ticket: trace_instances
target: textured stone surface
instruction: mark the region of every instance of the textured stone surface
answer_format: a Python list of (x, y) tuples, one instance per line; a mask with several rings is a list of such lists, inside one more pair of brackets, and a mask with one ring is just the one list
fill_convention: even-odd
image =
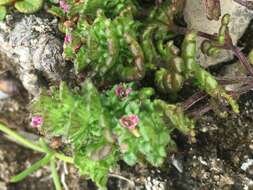
[(25, 87), (31, 95), (35, 95), (39, 93), (38, 73), (42, 74), (45, 77), (50, 81), (56, 81), (61, 79), (62, 75), (65, 65), (65, 63), (62, 57), (62, 44), (60, 40), (55, 37), (53, 28), (57, 25), (57, 20), (51, 21), (47, 19), (37, 17), (33, 15), (28, 16), (22, 16), (18, 20), (16, 17), (7, 19), (7, 23), (0, 23), (0, 62), (5, 65), (6, 69), (10, 70), (15, 71)]
[[(217, 33), (220, 25), (220, 20), (218, 21), (212, 20), (208, 20), (206, 16), (205, 9), (204, 0), (187, 0), (184, 15), (189, 28), (196, 29), (196, 30), (206, 32), (212, 34)], [(231, 36), (235, 45), (237, 43), (238, 39), (242, 36), (250, 21), (253, 17), (253, 12), (240, 5), (236, 3), (232, 0), (220, 0), (221, 4), (221, 15), (228, 13), (231, 15), (231, 22), (229, 25)], [(198, 59), (201, 65), (205, 67), (219, 63), (225, 61), (231, 60), (233, 57), (231, 51), (227, 51), (223, 50), (221, 54), (216, 57), (208, 57), (202, 54), (201, 51), (198, 51)], [(199, 48), (203, 38), (199, 38), (197, 44)]]

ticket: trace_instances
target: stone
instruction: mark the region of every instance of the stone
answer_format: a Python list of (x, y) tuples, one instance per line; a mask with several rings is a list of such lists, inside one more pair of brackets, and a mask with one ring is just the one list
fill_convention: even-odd
[[(221, 6), (221, 16), (218, 21), (213, 20), (209, 20), (206, 15), (204, 1), (202, 0), (187, 0), (184, 12), (184, 17), (186, 21), (188, 28), (212, 34), (217, 33), (219, 29), (220, 25), (220, 21), (223, 15), (227, 13), (231, 15), (231, 21), (229, 25), (230, 33), (234, 44), (237, 44), (238, 40), (242, 37), (250, 21), (253, 17), (253, 12), (244, 7), (237, 3), (232, 0), (220, 0)], [(201, 53), (200, 48), (201, 43), (203, 40), (203, 38), (198, 38), (197, 43), (197, 47), (198, 51), (197, 56), (198, 61), (203, 67), (207, 67), (223, 62), (231, 60), (233, 57), (232, 51), (222, 50), (220, 54), (215, 57), (209, 57)]]
[(3, 64), (5, 69), (14, 71), (23, 84), (23, 85), (29, 93), (35, 96), (39, 94), (40, 90), (40, 86), (39, 77), (40, 75), (44, 77), (49, 81), (60, 81), (63, 76), (63, 72), (66, 64), (62, 56), (62, 41), (56, 37), (58, 36), (54, 30), (57, 25), (57, 19), (51, 20), (45, 18), (41, 18), (34, 15), (25, 16), (23, 15), (18, 15), (20, 18), (15, 17), (15, 14), (13, 18), (6, 18), (7, 22), (0, 22), (0, 64)]

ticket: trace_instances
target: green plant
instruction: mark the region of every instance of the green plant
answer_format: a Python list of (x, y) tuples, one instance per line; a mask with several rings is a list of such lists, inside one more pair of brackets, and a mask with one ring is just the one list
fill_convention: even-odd
[(145, 160), (155, 166), (160, 166), (166, 157), (167, 153), (171, 148), (175, 149), (175, 144), (169, 134), (176, 128), (190, 137), (194, 138), (194, 122), (186, 117), (179, 105), (170, 105), (161, 100), (149, 100), (154, 92), (152, 88), (135, 89), (133, 84), (122, 84), (114, 86), (111, 90), (99, 93), (90, 81), (86, 81), (79, 92), (69, 90), (66, 85), (62, 83), (59, 90), (53, 88), (50, 95), (44, 94), (33, 104), (34, 113), (43, 117), (44, 121), (41, 131), (49, 138), (57, 136), (62, 138), (63, 142), (66, 142), (69, 147), (73, 157), (75, 166), (79, 169), (81, 175), (88, 175), (101, 188), (105, 188), (109, 171), (116, 165), (119, 160), (124, 160), (127, 164), (132, 165)]
[(40, 139), (39, 142), (33, 142), (28, 140), (0, 123), (0, 131), (4, 132), (9, 138), (13, 139), (17, 142), (26, 147), (38, 152), (45, 154), (45, 156), (41, 159), (19, 174), (11, 178), (11, 182), (17, 182), (22, 180), (29, 175), (40, 168), (50, 163), (51, 163), (51, 168), (53, 179), (56, 189), (56, 190), (60, 190), (62, 189), (60, 185), (59, 178), (56, 171), (55, 164), (56, 160), (61, 160), (67, 163), (73, 163), (73, 159), (70, 157), (66, 156), (63, 154), (56, 152), (48, 147), (43, 139)]
[[(198, 87), (206, 92), (211, 96), (218, 99), (225, 99), (232, 107), (235, 112), (238, 112), (238, 107), (233, 99), (225, 92), (212, 75), (199, 66), (195, 59), (196, 55), (196, 32), (190, 32), (186, 36), (182, 46), (180, 56), (180, 49), (175, 46), (173, 41), (176, 25), (174, 21), (175, 16), (179, 14), (183, 7), (184, 1), (165, 1), (158, 7), (151, 7), (148, 11), (148, 17), (143, 18), (137, 14), (142, 10), (137, 2), (131, 3), (132, 1), (108, 3), (112, 1), (94, 1), (91, 5), (91, 1), (83, 2), (78, 2), (69, 0), (61, 4), (60, 8), (53, 7), (48, 11), (61, 17), (61, 27), (66, 34), (64, 46), (64, 54), (65, 58), (74, 62), (76, 73), (86, 70), (89, 76), (99, 81), (103, 80), (114, 81), (135, 81), (143, 79), (147, 73), (155, 71), (155, 82), (157, 87), (164, 93), (176, 94), (181, 90), (185, 80), (191, 78), (195, 79)], [(222, 24), (219, 30), (219, 34), (216, 41), (206, 41), (204, 50), (209, 54), (217, 53), (219, 49), (214, 46), (217, 45), (222, 46), (225, 42), (225, 36), (228, 31), (229, 15), (225, 15), (222, 20)], [(112, 9), (112, 7), (122, 7), (119, 9)]]
[[(79, 170), (81, 175), (89, 176), (101, 189), (105, 189), (109, 173), (117, 164), (119, 160), (124, 160), (129, 166), (138, 163), (149, 163), (155, 166), (161, 166), (168, 152), (175, 149), (176, 145), (170, 135), (173, 130), (177, 129), (194, 141), (194, 121), (185, 116), (184, 112), (185, 108), (184, 104), (170, 104), (160, 99), (153, 88), (144, 88), (138, 89), (134, 82), (143, 79), (147, 74), (154, 77), (154, 84), (160, 92), (176, 96), (183, 87), (185, 80), (191, 81), (198, 88), (210, 97), (210, 102), (214, 104), (219, 101), (230, 105), (234, 112), (238, 113), (239, 109), (234, 99), (218, 82), (214, 77), (197, 63), (196, 56), (196, 39), (199, 32), (192, 30), (184, 30), (184, 39), (180, 45), (175, 46), (174, 39), (180, 29), (174, 21), (183, 9), (184, 0), (174, 1), (166, 0), (157, 6), (151, 4), (144, 12), (139, 1), (131, 0), (88, 0), (84, 1), (74, 0), (60, 1), (59, 6), (54, 5), (47, 11), (60, 18), (59, 29), (65, 33), (63, 57), (73, 62), (76, 74), (85, 73), (87, 77), (80, 89), (69, 89), (63, 81), (59, 87), (52, 87), (50, 91), (44, 91), (37, 100), (33, 101), (32, 110), (37, 117), (33, 120), (33, 124), (38, 127), (49, 141), (54, 137), (61, 138), (69, 157), (49, 149), (44, 140), (35, 145), (3, 127), (0, 129), (23, 144), (39, 152), (46, 153), (45, 157), (13, 179), (13, 181), (19, 181), (40, 167), (50, 163), (56, 189), (61, 189), (55, 166), (55, 160), (59, 159), (75, 165)], [(221, 48), (230, 48), (237, 51), (229, 38), (229, 15), (225, 14), (222, 19), (221, 26), (217, 35), (200, 34), (209, 37), (202, 45), (202, 52), (210, 56), (218, 53)], [(131, 83), (122, 83), (115, 85), (110, 89), (98, 91), (91, 81), (91, 79), (96, 82), (106, 81), (119, 82), (134, 81)], [(215, 19), (220, 15), (210, 11), (210, 16)], [(242, 59), (242, 55), (238, 53), (238, 57)], [(0, 7), (4, 11), (6, 7)], [(140, 14), (143, 10), (144, 15)]]
[(43, 0), (21, 0), (17, 1), (13, 0), (0, 0), (0, 20), (3, 20), (5, 18), (6, 12), (6, 6), (8, 6), (13, 5), (19, 12), (23, 13), (27, 13), (27, 14), (36, 12), (41, 8), (43, 4)]

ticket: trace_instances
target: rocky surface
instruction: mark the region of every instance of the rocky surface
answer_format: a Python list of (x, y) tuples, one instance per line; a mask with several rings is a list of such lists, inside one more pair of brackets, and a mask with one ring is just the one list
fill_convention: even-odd
[[(204, 1), (202, 0), (187, 0), (185, 9), (184, 14), (185, 19), (187, 23), (188, 27), (200, 31), (207, 32), (211, 34), (217, 33), (220, 26), (220, 22), (222, 15), (219, 20), (220, 21), (209, 20), (206, 15)], [(221, 0), (221, 15), (228, 13), (231, 15), (231, 21), (229, 25), (231, 37), (235, 45), (237, 41), (241, 38), (245, 31), (245, 30), (253, 17), (253, 12), (242, 6), (232, 0)], [(223, 50), (220, 54), (215, 57), (209, 57), (201, 53), (201, 51), (198, 51), (198, 59), (200, 64), (205, 67), (226, 61), (230, 60), (234, 57), (231, 51)], [(199, 38), (197, 42), (197, 46), (200, 47), (203, 38)]]
[(59, 39), (55, 37), (55, 33), (54, 29), (57, 25), (57, 20), (52, 20), (45, 18), (41, 18), (34, 15), (26, 16), (15, 15), (13, 16), (9, 16), (6, 23), (0, 23), (0, 61), (3, 65), (2, 67), (7, 70), (15, 71), (18, 77), (30, 94), (35, 95), (39, 94), (39, 76), (44, 77), (50, 81), (57, 81), (62, 79), (65, 66), (65, 62), (62, 57), (62, 43)]

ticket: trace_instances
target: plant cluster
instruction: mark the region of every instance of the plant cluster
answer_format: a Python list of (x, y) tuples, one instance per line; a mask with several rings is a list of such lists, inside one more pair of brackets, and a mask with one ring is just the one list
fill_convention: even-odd
[[(155, 72), (155, 82), (159, 90), (165, 93), (176, 93), (181, 90), (185, 80), (191, 78), (195, 78), (197, 86), (213, 97), (220, 98), (224, 98), (232, 107), (235, 112), (238, 112), (237, 105), (229, 95), (219, 86), (214, 77), (202, 68), (196, 61), (196, 32), (188, 32), (182, 45), (181, 55), (179, 49), (173, 44), (173, 38), (175, 34), (174, 30), (177, 26), (174, 22), (175, 16), (179, 14), (183, 7), (184, 1), (165, 1), (159, 6), (151, 6), (148, 10), (148, 16), (144, 18), (137, 14), (143, 11), (136, 1), (115, 1), (115, 4), (110, 1), (88, 1), (82, 2), (69, 0), (62, 3), (60, 7), (52, 7), (49, 12), (60, 17), (61, 22), (60, 27), (62, 31), (66, 33), (64, 47), (64, 56), (68, 59), (73, 61), (77, 72), (87, 69), (90, 76), (98, 80), (129, 81), (142, 80), (146, 73)], [(224, 16), (217, 40), (221, 44), (224, 37), (229, 20), (228, 16)], [(213, 42), (206, 41), (204, 51), (210, 53), (210, 49), (214, 49), (218, 52), (217, 48), (211, 48)]]
[[(179, 45), (174, 42), (174, 37), (178, 35), (180, 28), (174, 21), (180, 14), (184, 5), (184, 0), (163, 0), (159, 5), (151, 4), (145, 8), (141, 5), (142, 1), (132, 0), (66, 0), (59, 2), (59, 5), (52, 5), (48, 11), (59, 18), (59, 29), (65, 34), (64, 43), (64, 58), (73, 62), (76, 74), (85, 74), (86, 78), (80, 89), (70, 89), (66, 83), (62, 82), (59, 87), (52, 87), (49, 91), (45, 91), (32, 103), (32, 109), (35, 116), (32, 121), (32, 125), (39, 128), (48, 140), (55, 137), (60, 138), (66, 147), (65, 151), (70, 157), (59, 154), (51, 150), (42, 142), (37, 150), (48, 155), (31, 170), (20, 175), (26, 176), (39, 167), (45, 165), (53, 158), (57, 158), (75, 165), (79, 170), (81, 175), (89, 176), (101, 189), (105, 189), (108, 176), (119, 160), (123, 160), (129, 165), (147, 162), (154, 166), (161, 166), (168, 152), (177, 147), (170, 135), (175, 128), (194, 141), (194, 121), (184, 114), (184, 104), (170, 104), (163, 100), (159, 99), (159, 95), (154, 92), (158, 89), (161, 93), (176, 95), (183, 87), (185, 80), (190, 81), (205, 94), (209, 95), (211, 101), (230, 106), (234, 112), (239, 113), (239, 107), (233, 98), (218, 82), (214, 76), (201, 67), (196, 58), (196, 38), (200, 34), (208, 38), (202, 44), (201, 50), (205, 55), (212, 56), (218, 53), (221, 48), (233, 49), (241, 61), (243, 57), (233, 45), (229, 37), (229, 15), (223, 15), (219, 31), (214, 35), (209, 35), (192, 30), (184, 30), (184, 39)], [(138, 88), (135, 82), (139, 82), (147, 76), (155, 76), (152, 78), (155, 88)], [(94, 84), (98, 81), (109, 81), (113, 84), (105, 90), (98, 91)], [(52, 168), (56, 189), (61, 189), (53, 162)], [(217, 20), (220, 14), (216, 12), (209, 12), (209, 18)], [(2, 131), (6, 132), (5, 128), (0, 127)]]
[(179, 106), (167, 104), (161, 100), (151, 100), (150, 97), (154, 92), (152, 88), (144, 88), (137, 91), (132, 83), (128, 84), (120, 84), (105, 92), (99, 93), (90, 81), (86, 81), (79, 92), (70, 91), (64, 83), (62, 83), (59, 90), (53, 88), (49, 95), (43, 95), (34, 103), (33, 107), (35, 114), (43, 117), (44, 121), (41, 131), (49, 137), (61, 137), (63, 141), (70, 144), (75, 166), (79, 168), (80, 174), (87, 175), (101, 188), (106, 187), (107, 177), (111, 169), (116, 165), (118, 160), (124, 160), (128, 165), (133, 165), (139, 162), (145, 162), (145, 160), (154, 166), (161, 166), (167, 154), (168, 148), (175, 148), (175, 144), (169, 134), (176, 128), (185, 134), (193, 137), (194, 122), (185, 116)]

